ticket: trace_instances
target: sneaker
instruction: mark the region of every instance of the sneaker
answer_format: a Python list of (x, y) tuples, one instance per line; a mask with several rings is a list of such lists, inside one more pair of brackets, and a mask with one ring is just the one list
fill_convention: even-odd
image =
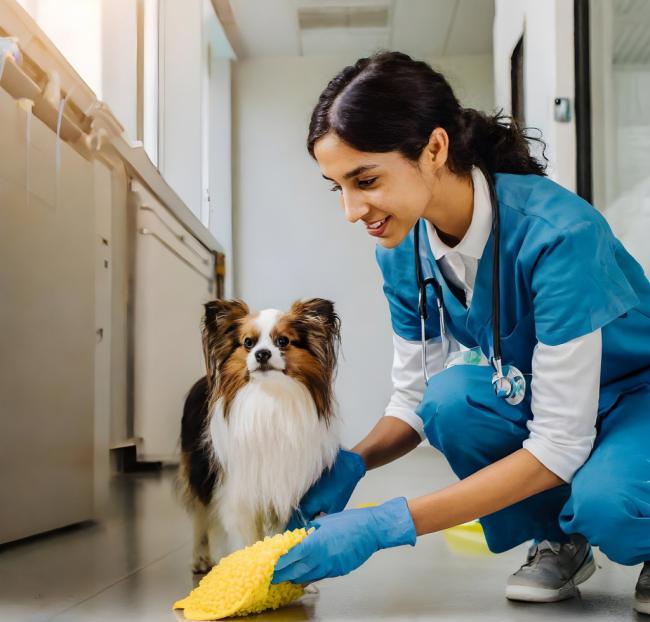
[(645, 562), (636, 585), (635, 594), (635, 604), (634, 609), (640, 613), (650, 615), (650, 561)]
[(577, 586), (587, 580), (594, 573), (596, 568), (590, 545), (583, 536), (575, 534), (568, 543), (550, 542), (546, 540), (532, 545), (529, 550), (526, 563), (516, 572), (509, 577), (506, 588), (506, 597), (511, 600), (534, 602), (555, 602), (575, 596), (577, 592)]

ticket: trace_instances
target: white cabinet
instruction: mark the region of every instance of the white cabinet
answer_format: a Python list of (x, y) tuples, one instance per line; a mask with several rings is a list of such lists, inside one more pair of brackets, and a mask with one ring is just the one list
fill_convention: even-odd
[(184, 398), (192, 384), (205, 373), (201, 340), (201, 323), (204, 303), (215, 297), (215, 278), (214, 255), (195, 239), (155, 197), (140, 183), (132, 181), (133, 202), (132, 209), (136, 209), (135, 254), (133, 288), (133, 404), (134, 434), (137, 440), (138, 460), (178, 461), (178, 443)]
[(96, 243), (94, 201), (94, 166), (65, 143), (61, 144), (61, 174), (57, 188), (54, 160), (55, 134), (35, 116), (31, 120), (31, 145), (27, 154), (27, 114), (5, 90), (0, 88), (0, 275), (0, 500), (0, 543), (93, 518), (94, 426), (95, 288)]

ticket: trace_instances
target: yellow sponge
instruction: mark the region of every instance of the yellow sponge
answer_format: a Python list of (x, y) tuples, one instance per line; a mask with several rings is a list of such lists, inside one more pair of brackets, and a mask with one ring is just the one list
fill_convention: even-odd
[(303, 587), (287, 582), (270, 585), (277, 560), (290, 549), (304, 539), (308, 532), (302, 528), (269, 537), (223, 558), (200, 582), (190, 595), (174, 604), (173, 609), (184, 609), (185, 618), (191, 620), (216, 620), (232, 616), (242, 616), (286, 605), (303, 595)]

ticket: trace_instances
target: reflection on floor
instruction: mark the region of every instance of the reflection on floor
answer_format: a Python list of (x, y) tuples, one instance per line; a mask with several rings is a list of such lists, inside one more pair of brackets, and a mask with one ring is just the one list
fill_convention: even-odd
[[(0, 620), (76, 622), (160, 621), (182, 619), (182, 613), (169, 610), (174, 600), (187, 594), (192, 585), (190, 566), (191, 537), (190, 522), (173, 495), (173, 470), (152, 473), (121, 475), (113, 478), (111, 513), (103, 523), (80, 526), (29, 541), (0, 548)], [(472, 556), (451, 552), (440, 534), (422, 537), (415, 548), (405, 547), (380, 552), (352, 575), (318, 583), (320, 594), (306, 596), (292, 607), (254, 617), (257, 621), (344, 620), (445, 620), (466, 621), (543, 620), (550, 616), (555, 620), (646, 620), (632, 610), (633, 588), (640, 569), (617, 566), (596, 551), (599, 570), (582, 588), (582, 598), (549, 605), (512, 604), (502, 596), (507, 576), (523, 562), (525, 545), (498, 556)], [(400, 495), (417, 496), (454, 480), (444, 461), (433, 449), (422, 446), (404, 458), (365, 476), (351, 501), (352, 505), (383, 500)]]

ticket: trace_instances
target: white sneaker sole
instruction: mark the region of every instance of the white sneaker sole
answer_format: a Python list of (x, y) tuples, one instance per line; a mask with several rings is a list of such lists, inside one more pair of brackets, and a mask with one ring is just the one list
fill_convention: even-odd
[(505, 594), (507, 599), (512, 600), (530, 602), (555, 602), (571, 598), (577, 594), (577, 586), (584, 582), (592, 576), (597, 568), (592, 553), (590, 552), (588, 557), (573, 577), (565, 584), (557, 589), (553, 589), (521, 585), (507, 585)]
[(647, 615), (650, 615), (650, 601), (641, 601), (635, 598), (635, 603), (634, 608), (636, 612)]

